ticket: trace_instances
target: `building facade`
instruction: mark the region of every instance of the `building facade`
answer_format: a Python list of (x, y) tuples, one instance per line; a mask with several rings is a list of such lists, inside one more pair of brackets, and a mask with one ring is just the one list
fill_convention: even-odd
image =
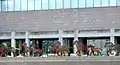
[[(73, 43), (74, 40), (81, 40), (83, 43), (88, 44), (93, 42), (100, 43), (96, 45), (99, 47), (103, 47), (103, 46), (107, 39), (108, 40), (109, 40), (115, 44), (119, 44), (120, 43), (119, 38), (120, 40), (120, 9), (119, 0), (99, 0), (99, 2), (95, 0), (82, 0), (84, 1), (78, 0), (68, 0), (66, 3), (66, 0), (54, 0), (56, 1), (50, 0), (13, 0), (0, 0), (1, 4), (0, 21), (0, 39), (1, 43), (6, 41), (11, 44), (12, 47), (20, 47), (16, 44), (24, 42), (28, 43), (28, 47), (33, 42), (42, 44), (42, 41), (52, 41), (59, 40), (62, 44), (66, 43), (75, 49), (70, 51), (72, 52), (72, 53), (76, 51), (75, 45)], [(98, 41), (93, 41), (96, 40)], [(68, 3), (69, 1), (69, 5)]]

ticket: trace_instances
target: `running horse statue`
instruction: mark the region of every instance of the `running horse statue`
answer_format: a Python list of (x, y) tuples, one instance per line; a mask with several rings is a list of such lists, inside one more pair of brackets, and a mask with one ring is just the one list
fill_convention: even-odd
[(78, 41), (74, 41), (74, 45), (75, 44), (77, 49), (76, 53), (79, 57), (80, 55), (81, 57), (82, 53), (87, 54), (88, 57), (89, 53), (87, 45), (85, 45)]
[(1, 45), (0, 43), (0, 57), (6, 57), (7, 55), (6, 56), (7, 52), (7, 49), (4, 44), (3, 42)]
[(9, 44), (3, 42), (1, 45), (0, 52), (0, 56), (2, 56), (7, 57), (9, 52), (11, 53), (12, 52), (13, 53), (13, 57), (16, 57), (16, 53), (17, 47), (16, 49), (12, 47), (8, 46), (11, 44), (7, 43)]
[(62, 46), (60, 42), (55, 43), (52, 47), (52, 52), (54, 52), (54, 57), (56, 53), (58, 56), (63, 56), (64, 55), (65, 57), (67, 52), (68, 56), (70, 56), (70, 52), (68, 47), (63, 45)]
[(89, 45), (85, 45), (78, 41), (75, 41), (74, 44), (76, 45), (77, 49), (76, 54), (79, 56), (81, 56), (83, 52), (84, 55), (91, 56), (93, 53), (95, 56), (95, 53), (98, 57), (98, 55), (102, 55), (100, 50), (102, 49), (98, 48), (94, 47), (96, 46)]
[(28, 56), (28, 53), (32, 53), (33, 57), (34, 55), (41, 56), (42, 54), (42, 50), (38, 48), (36, 48), (36, 47), (32, 45), (29, 47), (28, 48), (27, 43), (23, 43), (22, 45), (21, 43), (21, 51), (20, 52), (22, 56)]
[(102, 56), (102, 52), (101, 54), (102, 49), (100, 48), (96, 48), (96, 47), (92, 45), (88, 45), (88, 47), (90, 50), (89, 49), (89, 54), (90, 56), (94, 55), (95, 56), (100, 56), (98, 55)]
[(112, 55), (116, 56), (118, 52), (115, 48), (115, 45), (111, 42), (106, 42), (104, 46), (106, 48), (107, 56), (111, 56)]

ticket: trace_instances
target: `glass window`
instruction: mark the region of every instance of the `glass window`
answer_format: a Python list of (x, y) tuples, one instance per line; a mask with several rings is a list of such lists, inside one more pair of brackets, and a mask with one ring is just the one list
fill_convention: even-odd
[(59, 9), (63, 8), (63, 0), (56, 0), (56, 5), (58, 10)]
[(64, 0), (64, 8), (70, 8), (70, 0)]
[(2, 11), (7, 11), (7, 1), (5, 0), (6, 1), (2, 1), (1, 6)]
[(85, 0), (79, 0), (79, 7), (81, 8), (85, 8)]
[(21, 0), (21, 11), (27, 11), (27, 0)]
[(41, 4), (42, 6), (41, 1), (41, 0), (35, 0), (35, 10), (41, 10)]
[(93, 0), (86, 0), (87, 4), (87, 7), (93, 7)]
[(94, 7), (100, 7), (101, 5), (101, 0), (94, 0)]
[(71, 0), (71, 8), (77, 8), (78, 6), (78, 0)]
[(12, 0), (8, 0), (8, 4), (7, 2), (8, 6), (8, 11), (13, 11), (14, 9), (14, 1)]
[(15, 11), (20, 11), (20, 0), (15, 0)]
[(116, 0), (110, 0), (110, 6), (116, 6)]
[(120, 0), (115, 1), (117, 2), (117, 6), (120, 6)]
[(102, 4), (103, 8), (104, 6), (108, 6), (108, 0), (102, 0)]
[(42, 9), (48, 9), (48, 0), (42, 0)]
[[(0, 6), (0, 13), (1, 11), (1, 5)], [(1, 0), (0, 3), (1, 4)]]
[(34, 0), (28, 0), (28, 10), (34, 10)]
[(49, 5), (50, 9), (55, 9), (56, 4), (55, 6), (55, 0), (49, 0)]

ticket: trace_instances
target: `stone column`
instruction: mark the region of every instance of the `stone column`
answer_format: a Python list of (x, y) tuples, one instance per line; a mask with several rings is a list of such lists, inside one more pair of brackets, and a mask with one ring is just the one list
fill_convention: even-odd
[[(77, 40), (78, 42), (78, 30), (76, 28), (74, 31), (74, 41), (73, 42)], [(76, 54), (77, 48), (75, 44), (74, 45), (74, 54)]]
[[(29, 31), (26, 31), (25, 36), (25, 43), (27, 43), (28, 48), (30, 46), (29, 37)], [(30, 55), (29, 51), (27, 54), (28, 58)]]
[(115, 44), (115, 40), (114, 33), (114, 28), (111, 28), (110, 31), (110, 42), (113, 42), (111, 43)]
[[(15, 36), (15, 32), (13, 30), (11, 33), (11, 47), (16, 48)], [(15, 54), (11, 53), (11, 56), (14, 57), (14, 55)]]
[(30, 46), (29, 41), (29, 33), (30, 32), (26, 31), (25, 36), (25, 43), (26, 41), (28, 48)]
[(59, 31), (59, 41), (61, 44), (62, 46), (63, 44), (63, 36), (62, 38), (63, 30), (61, 28)]

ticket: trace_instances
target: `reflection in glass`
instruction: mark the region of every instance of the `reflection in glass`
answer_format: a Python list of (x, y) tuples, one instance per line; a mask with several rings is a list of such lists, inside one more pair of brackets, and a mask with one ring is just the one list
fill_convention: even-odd
[(3, 10), (0, 11), (7, 11), (7, 7), (8, 9), (7, 5), (7, 1), (2, 1), (1, 5), (1, 9)]
[(70, 8), (70, 0), (64, 0), (64, 8)]
[(14, 0), (15, 4), (14, 8), (15, 6), (15, 11), (20, 11), (21, 6), (20, 5), (20, 0)]
[(34, 10), (34, 0), (28, 0), (28, 10)]
[(85, 0), (79, 0), (79, 8), (85, 8)]
[(48, 0), (42, 0), (42, 7), (43, 11), (44, 9), (48, 9)]
[(41, 0), (35, 0), (35, 10), (41, 10), (41, 6), (42, 8), (41, 4), (42, 6), (41, 1)]
[(102, 0), (102, 4), (103, 8), (104, 6), (108, 6), (108, 0)]
[(56, 6), (55, 1), (56, 0), (49, 0), (49, 5), (50, 9), (55, 9), (55, 4)]
[(14, 9), (14, 1), (12, 0), (8, 0), (8, 4), (7, 2), (8, 6), (8, 11), (13, 11)]
[(78, 6), (78, 0), (71, 0), (71, 8), (77, 8)]
[(88, 0), (86, 1), (87, 3), (87, 7), (93, 7), (93, 0)]
[(116, 6), (116, 0), (110, 0), (110, 6)]
[(56, 5), (58, 10), (59, 9), (63, 8), (63, 0), (56, 0)]
[(120, 6), (120, 0), (117, 0), (117, 6)]
[(21, 11), (27, 11), (27, 5), (28, 7), (27, 1), (28, 0), (21, 0)]
[(100, 7), (101, 5), (101, 0), (94, 0), (94, 7)]

